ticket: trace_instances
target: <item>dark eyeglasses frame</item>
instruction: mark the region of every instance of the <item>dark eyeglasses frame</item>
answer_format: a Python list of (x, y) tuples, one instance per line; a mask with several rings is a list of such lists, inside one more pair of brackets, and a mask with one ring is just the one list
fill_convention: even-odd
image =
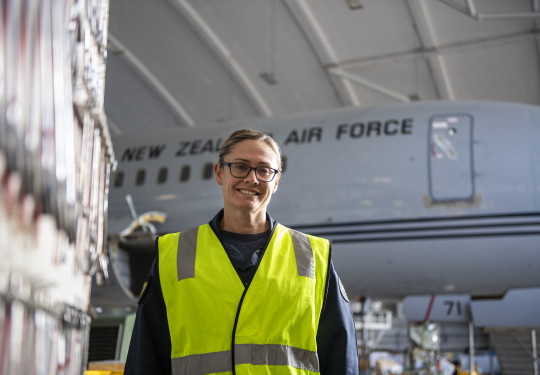
[[(271, 182), (279, 172), (279, 170), (273, 168), (267, 167), (252, 167), (244, 163), (236, 162), (231, 163), (225, 162), (219, 162), (219, 164), (223, 165), (228, 166), (230, 171), (231, 175), (232, 176), (236, 178), (246, 178), (251, 172), (253, 169), (255, 172), (256, 179), (262, 182)], [(249, 168), (249, 170), (246, 174), (245, 176), (241, 177), (235, 176), (232, 171), (232, 170), (231, 166), (234, 164), (240, 164)], [(273, 171), (274, 175), (268, 180), (261, 179), (258, 175), (258, 169), (269, 169)]]

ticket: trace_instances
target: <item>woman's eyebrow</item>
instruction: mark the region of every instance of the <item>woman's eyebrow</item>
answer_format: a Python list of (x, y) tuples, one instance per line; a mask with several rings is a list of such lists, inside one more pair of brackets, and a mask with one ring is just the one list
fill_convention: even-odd
[[(245, 159), (241, 158), (236, 158), (232, 160), (236, 162), (238, 162), (247, 163), (245, 164), (250, 164), (250, 160)], [(257, 164), (260, 165), (271, 166), (271, 164), (267, 162), (262, 161)]]

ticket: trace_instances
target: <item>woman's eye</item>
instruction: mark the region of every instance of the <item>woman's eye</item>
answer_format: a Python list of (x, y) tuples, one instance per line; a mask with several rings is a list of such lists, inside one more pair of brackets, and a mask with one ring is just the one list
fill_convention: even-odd
[(245, 171), (247, 168), (247, 166), (241, 164), (238, 164), (234, 165), (234, 168), (238, 171)]

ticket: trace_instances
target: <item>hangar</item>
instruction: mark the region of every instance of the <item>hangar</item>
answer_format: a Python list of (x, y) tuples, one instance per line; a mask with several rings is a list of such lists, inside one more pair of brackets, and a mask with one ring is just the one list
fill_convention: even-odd
[[(207, 222), (220, 206), (219, 189), (215, 191), (214, 166), (221, 143), (234, 128), (253, 127), (272, 134), (283, 148), (283, 180), (270, 208), (280, 222), (300, 231), (330, 239), (334, 245), (333, 260), (352, 302), (360, 353), (360, 371), (384, 370), (383, 364), (431, 371), (458, 358), (466, 370), (471, 363), (480, 364), (479, 373), (538, 374), (537, 340), (540, 276), (540, 157), (536, 146), (540, 137), (539, 33), (540, 5), (538, 0), (339, 0), (332, 4), (319, 0), (230, 0), (206, 2), (187, 0), (2, 1), (1, 169), (3, 180), (0, 230), (4, 233), (1, 300), (2, 343), (0, 368), (8, 373), (83, 373), (89, 363), (110, 360), (120, 368), (125, 359), (137, 297), (154, 254), (148, 250), (154, 236)], [(417, 362), (405, 359), (415, 349)], [(373, 270), (380, 276), (374, 281), (368, 277)], [(30, 359), (20, 353), (34, 353)]]

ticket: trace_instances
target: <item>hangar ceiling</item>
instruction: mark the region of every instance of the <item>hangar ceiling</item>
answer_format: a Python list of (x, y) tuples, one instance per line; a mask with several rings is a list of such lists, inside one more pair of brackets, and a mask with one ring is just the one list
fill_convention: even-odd
[(110, 0), (109, 28), (105, 107), (113, 140), (133, 134), (171, 128), (207, 125), (345, 106), (367, 106), (419, 100), (460, 100), (464, 99), (510, 101), (540, 105), (540, 0), (151, 0)]

